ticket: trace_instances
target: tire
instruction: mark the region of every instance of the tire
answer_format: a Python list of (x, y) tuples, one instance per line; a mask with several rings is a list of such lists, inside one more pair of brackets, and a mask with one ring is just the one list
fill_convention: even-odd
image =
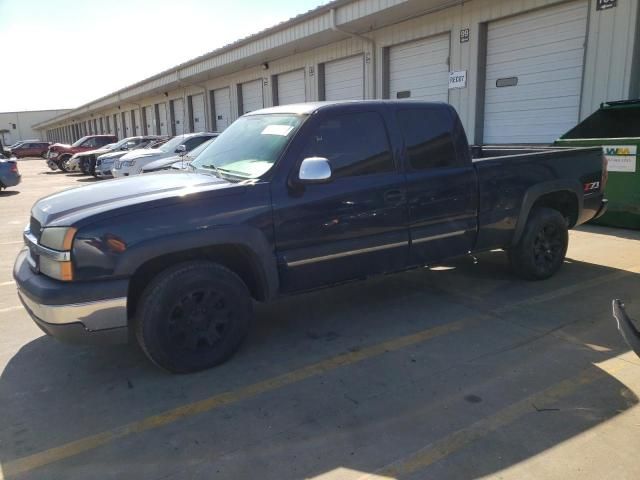
[(210, 368), (226, 361), (237, 351), (247, 334), (253, 315), (252, 299), (244, 282), (233, 271), (213, 262), (191, 261), (171, 267), (157, 275), (145, 289), (139, 301), (134, 325), (137, 342), (150, 360), (160, 367), (173, 373), (190, 373)]
[(65, 172), (65, 173), (69, 171), (67, 168), (66, 162), (72, 157), (69, 156), (64, 156), (58, 161), (58, 165), (61, 171)]
[(509, 250), (509, 259), (512, 270), (519, 276), (528, 280), (542, 280), (553, 276), (561, 267), (564, 261), (568, 245), (568, 231), (567, 222), (559, 211), (549, 208), (534, 208), (530, 213), (522, 236), (517, 245)]

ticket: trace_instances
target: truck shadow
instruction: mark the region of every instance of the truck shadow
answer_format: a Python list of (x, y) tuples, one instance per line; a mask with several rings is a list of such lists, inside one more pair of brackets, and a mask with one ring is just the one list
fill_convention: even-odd
[[(474, 478), (503, 470), (623, 414), (639, 402), (636, 396), (624, 383), (595, 366), (629, 351), (618, 335), (609, 312), (610, 298), (631, 295), (640, 285), (638, 274), (569, 260), (559, 275), (546, 282), (520, 282), (509, 275), (503, 255), (494, 251), (474, 259), (461, 259), (431, 270), (421, 269), (287, 298), (257, 308), (257, 320), (245, 345), (231, 361), (213, 370), (185, 376), (171, 376), (153, 367), (136, 347), (95, 348), (64, 345), (42, 336), (21, 347), (0, 375), (0, 463), (6, 467), (12, 461), (184, 405), (301, 369), (308, 365), (394, 339), (469, 318), (479, 318), (459, 331), (334, 369), (176, 423), (172, 429), (173, 439), (190, 439), (166, 454), (165, 427), (130, 436), (120, 449), (115, 446), (85, 453), (70, 465), (63, 462), (43, 466), (24, 478), (86, 478), (89, 471), (99, 478), (102, 466), (124, 464), (127, 478), (172, 474), (177, 478), (210, 478), (210, 472), (224, 461), (224, 478), (249, 478), (245, 464), (263, 465), (261, 478), (295, 479), (344, 470), (371, 473), (484, 418), (494, 416), (518, 401), (580, 375), (594, 376), (594, 382), (577, 384), (572, 392), (547, 411), (533, 407), (522, 419), (498, 428), (498, 439), (478, 451), (475, 442), (464, 448), (474, 456), (451, 463), (446, 457), (434, 465), (434, 477)], [(602, 279), (584, 290), (561, 290), (589, 279)], [(22, 478), (5, 469), (4, 478)], [(242, 457), (226, 455), (241, 449)]]

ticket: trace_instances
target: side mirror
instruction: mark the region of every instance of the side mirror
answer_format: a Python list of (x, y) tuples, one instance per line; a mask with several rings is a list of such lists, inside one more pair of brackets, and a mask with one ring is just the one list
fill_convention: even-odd
[(187, 152), (186, 146), (183, 144), (182, 144), (176, 147), (175, 153), (177, 153), (181, 156), (185, 155)]
[(328, 183), (331, 179), (332, 173), (330, 164), (328, 159), (323, 157), (310, 157), (304, 159), (301, 164), (299, 172), (299, 180), (304, 183)]

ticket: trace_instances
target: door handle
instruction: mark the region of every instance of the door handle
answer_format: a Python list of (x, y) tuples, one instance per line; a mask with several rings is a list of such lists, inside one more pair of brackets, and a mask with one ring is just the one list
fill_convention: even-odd
[(393, 190), (385, 192), (384, 197), (385, 203), (390, 204), (394, 204), (396, 205), (404, 202), (405, 198), (404, 193), (400, 190)]

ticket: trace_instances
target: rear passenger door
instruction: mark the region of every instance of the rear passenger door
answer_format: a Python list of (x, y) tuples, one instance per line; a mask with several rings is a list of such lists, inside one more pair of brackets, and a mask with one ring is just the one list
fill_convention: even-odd
[[(272, 189), (277, 256), (281, 275), (281, 289), (286, 292), (309, 289), (381, 272), (401, 269), (407, 264), (408, 236), (405, 181), (395, 162), (383, 117), (377, 111), (356, 111), (348, 113), (322, 113), (305, 124), (298, 150), (292, 152), (295, 162), (290, 174), (289, 187), (277, 185)], [(300, 162), (308, 157), (323, 157), (329, 160), (333, 171), (329, 183), (296, 185)]]
[(452, 134), (455, 128), (461, 128), (447, 108), (420, 106), (397, 110), (397, 119), (404, 141), (404, 163), (406, 171), (411, 244), (410, 249), (410, 263), (415, 264), (430, 263), (467, 253), (472, 249), (476, 234), (477, 222), (477, 185), (475, 171), (466, 152), (456, 152)]

